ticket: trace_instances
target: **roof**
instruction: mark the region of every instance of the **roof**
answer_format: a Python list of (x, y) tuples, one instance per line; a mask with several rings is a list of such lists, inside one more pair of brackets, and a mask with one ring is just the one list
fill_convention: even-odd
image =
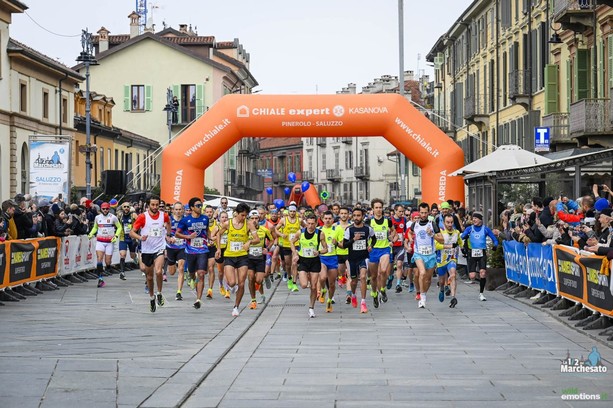
[(28, 6), (22, 2), (21, 2), (17, 0), (5, 0), (3, 1), (6, 5), (10, 6), (11, 10), (10, 11), (14, 13), (21, 13), (28, 9)]
[(58, 61), (22, 43), (17, 41), (13, 38), (9, 38), (7, 49), (9, 56), (19, 54), (36, 61), (48, 67), (70, 76), (77, 81), (82, 81), (86, 78), (78, 72), (72, 69)]
[[(162, 37), (153, 33), (148, 32), (130, 39), (106, 51), (100, 53), (95, 56), (98, 62), (109, 56), (121, 51), (126, 48), (146, 40), (152, 40), (171, 48), (179, 52), (226, 72), (233, 72), (230, 68), (209, 58), (201, 56), (187, 48), (172, 42), (172, 37)], [(79, 64), (72, 68), (78, 70), (85, 65)]]
[(302, 140), (299, 138), (285, 138), (269, 137), (260, 139), (260, 155), (266, 150), (271, 150), (280, 148), (285, 147), (289, 147), (298, 148), (302, 149)]
[[(180, 44), (212, 45), (215, 43), (215, 37), (211, 36), (189, 36), (183, 33), (181, 33), (173, 29), (178, 33), (176, 36), (162, 35), (159, 33), (153, 35), (159, 36), (168, 41), (173, 43)], [(120, 34), (118, 35), (109, 35), (108, 38), (109, 45), (116, 45), (121, 44), (130, 40), (130, 34)], [(99, 44), (100, 38), (99, 34), (92, 36), (92, 42), (95, 44)]]
[(151, 139), (126, 130), (124, 129), (120, 129), (120, 131), (123, 137), (133, 140), (133, 141), (142, 145), (147, 145), (151, 146), (156, 149), (160, 147), (160, 143), (155, 140)]
[(231, 49), (236, 47), (237, 46), (236, 41), (224, 41), (222, 42), (218, 42), (217, 41), (216, 48), (221, 49)]
[(490, 173), (510, 169), (516, 169), (522, 167), (550, 162), (553, 160), (523, 149), (516, 145), (504, 145), (498, 147), (495, 151), (477, 160), (472, 162), (450, 174), (452, 176), (460, 176), (473, 173)]

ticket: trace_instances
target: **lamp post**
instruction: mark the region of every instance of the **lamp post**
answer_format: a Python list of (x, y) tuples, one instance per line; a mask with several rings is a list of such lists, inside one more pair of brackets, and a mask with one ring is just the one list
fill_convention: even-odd
[(163, 111), (167, 112), (167, 116), (168, 138), (168, 143), (170, 144), (172, 138), (172, 134), (173, 114), (177, 112), (177, 108), (173, 103), (173, 94), (172, 90), (169, 86), (167, 89), (167, 103), (164, 108)]
[[(398, 15), (399, 37), (399, 94), (404, 97), (405, 93), (404, 66), (404, 4), (404, 0), (398, 0)], [(406, 185), (405, 181), (406, 177), (406, 156), (399, 154), (398, 158), (401, 178), (401, 185), (399, 189), (400, 195), (406, 197)]]
[(85, 151), (86, 179), (86, 197), (91, 200), (91, 154), (92, 150), (91, 141), (91, 113), (90, 90), (90, 65), (99, 65), (92, 52), (93, 51), (92, 34), (88, 32), (86, 27), (82, 32), (81, 39), (82, 51), (76, 61), (81, 62), (85, 65), (86, 92), (85, 96), (86, 100), (86, 105), (85, 109), (86, 115), (86, 147)]

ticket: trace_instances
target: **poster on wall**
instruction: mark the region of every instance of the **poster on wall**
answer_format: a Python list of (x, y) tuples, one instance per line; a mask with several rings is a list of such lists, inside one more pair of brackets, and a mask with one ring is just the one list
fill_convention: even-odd
[(29, 167), (29, 193), (39, 200), (44, 198), (50, 201), (59, 194), (63, 194), (64, 202), (68, 202), (70, 197), (70, 184), (69, 180), (70, 174), (71, 157), (70, 152), (70, 140), (65, 136), (53, 136), (31, 135), (29, 141), (29, 150), (30, 154)]

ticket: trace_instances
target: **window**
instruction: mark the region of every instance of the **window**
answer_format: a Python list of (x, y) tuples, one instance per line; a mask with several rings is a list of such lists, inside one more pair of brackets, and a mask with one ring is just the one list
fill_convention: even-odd
[(80, 144), (78, 140), (76, 140), (75, 143), (75, 165), (78, 166), (80, 161), (80, 154), (79, 150)]
[(27, 113), (27, 83), (23, 81), (20, 81), (20, 111), (25, 113), (26, 111)]
[(100, 151), (100, 172), (105, 171), (105, 163), (104, 152), (104, 148), (101, 148)]
[(345, 152), (345, 169), (349, 169), (347, 170), (353, 169), (353, 157), (352, 153), (354, 153), (350, 150), (346, 151)]
[(112, 113), (111, 109), (107, 109), (106, 114), (106, 120), (105, 125), (110, 126), (112, 126)]
[(131, 90), (131, 111), (145, 111), (145, 85), (132, 85)]
[(191, 122), (196, 119), (196, 85), (181, 85), (181, 96), (180, 105), (182, 122), (187, 123)]
[(412, 174), (414, 177), (418, 177), (420, 174), (420, 169), (416, 164), (412, 162)]
[(68, 122), (68, 99), (66, 98), (62, 98), (62, 123), (67, 124)]
[(337, 171), (340, 167), (340, 150), (339, 148), (335, 148), (334, 151), (334, 169), (337, 169)]
[(115, 170), (119, 170), (119, 153), (118, 149), (115, 149), (115, 167), (114, 165)]
[(121, 154), (121, 166), (120, 170), (124, 170), (127, 168), (125, 167), (126, 161), (126, 156), (124, 151), (122, 151)]
[(296, 172), (300, 172), (302, 171), (301, 160), (301, 153), (300, 155), (299, 153), (294, 156), (294, 168)]
[(43, 90), (42, 101), (42, 118), (48, 120), (49, 118), (49, 91), (45, 89)]
[(102, 107), (99, 107), (98, 110), (98, 119), (102, 125), (103, 123), (104, 125), (103, 111)]
[(325, 171), (326, 169), (326, 156), (325, 151), (322, 155), (322, 171)]

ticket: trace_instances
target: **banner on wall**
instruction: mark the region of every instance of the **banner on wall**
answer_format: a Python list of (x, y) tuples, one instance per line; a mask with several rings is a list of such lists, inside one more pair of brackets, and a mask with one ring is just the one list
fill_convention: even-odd
[(527, 264), (526, 249), (524, 244), (516, 241), (503, 241), (503, 249), (505, 261), (507, 280), (527, 286), (528, 286), (529, 282), (527, 271)]
[(35, 265), (35, 246), (33, 241), (25, 241), (10, 241), (8, 245), (9, 247), (9, 275), (8, 286), (13, 286), (30, 281), (34, 273), (33, 269)]
[(43, 198), (50, 200), (62, 193), (66, 203), (70, 198), (70, 169), (71, 161), (70, 138), (66, 136), (53, 136), (31, 135), (29, 139), (29, 150), (30, 154), (29, 167), (29, 191), (31, 195), (39, 200)]
[(76, 256), (78, 244), (80, 241), (80, 237), (74, 236), (70, 236), (62, 238), (61, 251), (61, 275), (67, 275), (75, 272), (76, 268)]
[(527, 267), (529, 282), (529, 287), (540, 290), (544, 290), (552, 294), (557, 294), (556, 275), (553, 262), (553, 247), (550, 245), (546, 245), (531, 243), (526, 246), (527, 256)]
[(95, 252), (96, 240), (95, 238), (89, 239), (86, 235), (80, 236), (81, 242), (80, 246), (81, 250), (81, 257), (80, 261), (82, 266), (81, 267), (82, 270), (90, 270), (96, 268), (96, 256)]
[(33, 278), (38, 279), (42, 279), (57, 276), (59, 255), (59, 239), (54, 237), (48, 237), (36, 241), (36, 252), (35, 273)]
[(5, 278), (7, 263), (6, 244), (4, 243), (0, 243), (0, 289), (6, 286), (7, 286), (5, 282)]
[(558, 288), (559, 294), (567, 298), (580, 302), (584, 302), (584, 271), (580, 264), (574, 260), (579, 255), (574, 249), (564, 246), (556, 245), (553, 250), (554, 256), (554, 263), (557, 273)]

